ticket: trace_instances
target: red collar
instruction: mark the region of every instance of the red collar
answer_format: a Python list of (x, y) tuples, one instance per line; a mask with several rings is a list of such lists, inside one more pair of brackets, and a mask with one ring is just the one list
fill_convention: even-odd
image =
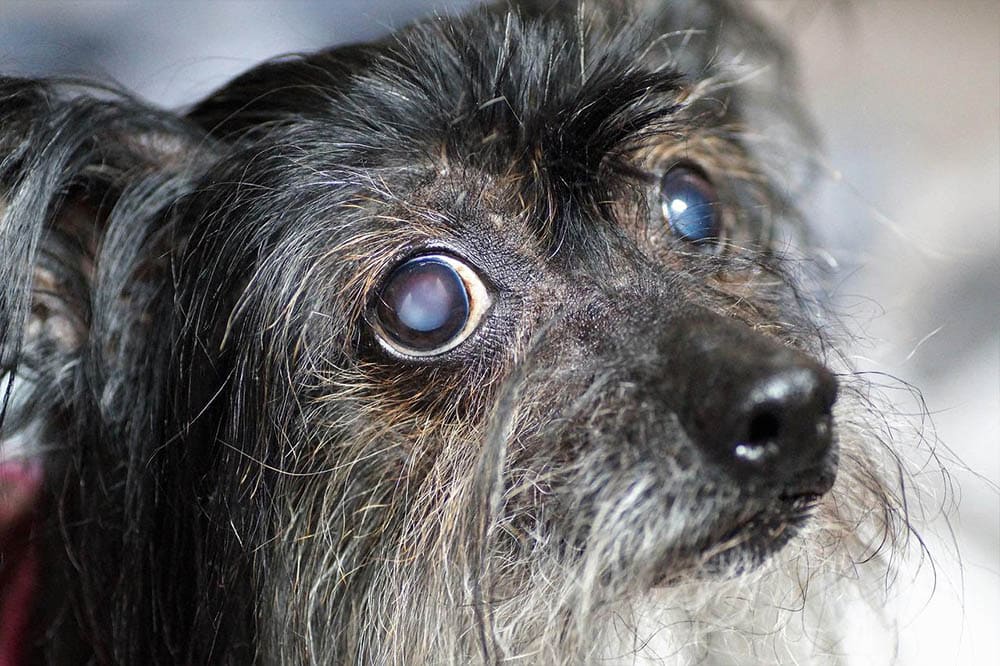
[(25, 660), (30, 618), (33, 610), (38, 576), (38, 558), (36, 544), (31, 539), (37, 516), (36, 506), (42, 483), (41, 466), (36, 463), (20, 461), (0, 462), (0, 666), (22, 666)]

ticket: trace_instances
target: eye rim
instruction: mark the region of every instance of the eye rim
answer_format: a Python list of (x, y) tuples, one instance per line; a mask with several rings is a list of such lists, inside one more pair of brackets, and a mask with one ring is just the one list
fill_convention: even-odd
[[(655, 216), (658, 222), (665, 226), (670, 236), (690, 246), (705, 254), (720, 254), (724, 252), (728, 239), (728, 228), (726, 210), (720, 190), (705, 168), (690, 159), (680, 159), (669, 163), (657, 179)], [(714, 219), (715, 234), (702, 238), (694, 238), (684, 235), (671, 223), (663, 196), (663, 187), (667, 177), (677, 170), (684, 170), (702, 180), (713, 196), (709, 197)]]
[[(444, 356), (464, 343), (477, 332), (494, 304), (492, 290), (480, 271), (465, 259), (446, 250), (437, 248), (424, 248), (419, 251), (405, 256), (391, 266), (374, 291), (375, 295), (369, 308), (369, 325), (381, 349), (392, 356), (405, 360), (426, 360)], [(462, 282), (469, 306), (468, 316), (462, 328), (443, 345), (429, 350), (414, 349), (394, 340), (378, 315), (378, 305), (385, 290), (399, 271), (414, 261), (437, 260), (452, 269)]]

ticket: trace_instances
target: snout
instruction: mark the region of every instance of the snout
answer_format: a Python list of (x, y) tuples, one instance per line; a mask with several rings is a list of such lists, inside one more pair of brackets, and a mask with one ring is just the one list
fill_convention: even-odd
[(663, 355), (668, 368), (660, 377), (667, 390), (666, 399), (671, 402), (682, 425), (707, 462), (743, 484), (785, 497), (824, 493), (831, 487), (835, 472), (832, 409), (838, 392), (835, 375), (812, 358), (734, 320), (708, 313), (680, 320), (670, 327)]

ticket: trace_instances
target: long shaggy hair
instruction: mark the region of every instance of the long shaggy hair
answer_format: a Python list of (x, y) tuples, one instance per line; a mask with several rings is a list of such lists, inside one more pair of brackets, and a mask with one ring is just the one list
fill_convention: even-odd
[[(791, 68), (772, 36), (742, 9), (716, 2), (526, 3), (424, 21), (377, 42), (275, 60), (251, 70), (184, 113), (160, 111), (118, 90), (66, 81), (0, 79), (0, 353), (5, 374), (3, 445), (42, 460), (45, 490), (34, 538), (44, 556), (33, 630), (37, 660), (56, 664), (337, 664), (842, 663), (857, 645), (855, 627), (892, 626), (882, 607), (894, 560), (908, 534), (902, 467), (878, 401), (837, 352), (839, 325), (815, 300), (808, 238), (794, 209), (809, 174), (785, 148), (812, 140), (790, 84)], [(731, 474), (695, 444), (729, 422), (725, 372), (712, 369), (785, 353), (835, 370), (839, 385), (826, 481), (801, 488)], [(427, 252), (462, 258), (481, 275), (489, 310), (467, 339), (440, 354), (409, 354), (385, 343), (384, 290), (408, 258)], [(717, 190), (720, 227), (709, 241), (670, 232), (654, 203), (664, 172), (676, 164)]]

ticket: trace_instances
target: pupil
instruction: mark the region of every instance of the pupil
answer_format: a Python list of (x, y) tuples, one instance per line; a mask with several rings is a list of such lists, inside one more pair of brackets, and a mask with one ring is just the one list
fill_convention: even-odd
[(415, 351), (431, 351), (446, 344), (464, 329), (470, 314), (469, 299), (465, 284), (454, 268), (443, 258), (430, 256), (411, 260), (397, 269), (382, 292), (378, 303), (377, 314), (385, 332), (401, 345)]
[(717, 199), (713, 186), (704, 176), (689, 168), (678, 167), (669, 171), (664, 177), (661, 183), (661, 197), (663, 214), (672, 231), (682, 239), (695, 243), (700, 243), (717, 239), (719, 235), (719, 223), (715, 208)]

